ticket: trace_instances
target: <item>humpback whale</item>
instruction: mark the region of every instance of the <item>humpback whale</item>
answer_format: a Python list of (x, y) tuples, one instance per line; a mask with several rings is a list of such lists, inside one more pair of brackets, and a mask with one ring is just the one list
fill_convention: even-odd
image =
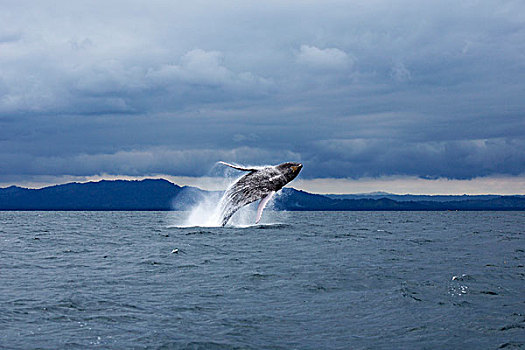
[(247, 168), (220, 161), (219, 163), (233, 168), (239, 170), (248, 172), (231, 185), (225, 192), (220, 203), (220, 221), (222, 226), (225, 226), (234, 213), (244, 206), (260, 199), (257, 211), (256, 224), (260, 221), (263, 210), (274, 194), (295, 178), (299, 173), (303, 166), (302, 164), (294, 162), (289, 162), (273, 166)]

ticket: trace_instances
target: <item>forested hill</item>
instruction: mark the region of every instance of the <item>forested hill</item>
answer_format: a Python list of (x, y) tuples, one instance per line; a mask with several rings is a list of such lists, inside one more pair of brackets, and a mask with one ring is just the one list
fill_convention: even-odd
[[(218, 197), (218, 193), (211, 193), (192, 187), (182, 187), (162, 179), (148, 179), (139, 181), (130, 181), (122, 180), (64, 184), (37, 189), (30, 189), (13, 186), (0, 189), (0, 210), (187, 210), (205, 196), (212, 195)], [(440, 195), (434, 199), (430, 196), (401, 196), (376, 194), (370, 197), (355, 197), (327, 196), (309, 193), (286, 187), (275, 199), (274, 208), (278, 210), (309, 211), (317, 210), (330, 211), (389, 210), (525, 210), (525, 198), (521, 196), (450, 196), (450, 201)]]

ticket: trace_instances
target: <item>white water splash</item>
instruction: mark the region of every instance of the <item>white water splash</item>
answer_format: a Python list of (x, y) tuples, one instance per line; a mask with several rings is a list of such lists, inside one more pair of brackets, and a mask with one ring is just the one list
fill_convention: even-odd
[[(172, 215), (171, 223), (170, 227), (221, 227), (221, 205), (220, 205), (222, 194), (212, 193), (205, 196), (195, 205), (187, 211), (181, 212), (177, 212), (176, 215)], [(264, 211), (262, 221), (257, 225), (255, 224), (256, 214), (256, 210), (258, 202), (253, 203), (240, 209), (233, 215), (226, 227), (235, 227), (242, 228), (261, 225), (266, 225), (274, 222), (271, 208), (273, 207), (273, 199)]]
[(204, 196), (198, 203), (187, 212), (187, 216), (181, 225), (178, 226), (182, 227), (215, 227), (220, 226), (220, 209), (218, 204), (220, 200), (221, 195), (214, 194), (210, 194)]
[[(222, 209), (221, 200), (224, 192), (208, 192), (206, 193), (201, 193), (196, 204), (189, 206), (184, 212), (172, 212), (169, 219), (170, 223), (169, 227), (221, 227)], [(257, 201), (240, 209), (235, 213), (229, 221), (227, 227), (237, 227), (241, 228), (255, 226), (257, 202)], [(223, 187), (227, 188), (245, 174), (239, 176), (239, 172), (227, 167), (222, 168), (221, 164), (221, 168), (224, 173), (224, 178)], [(265, 208), (261, 221), (259, 225), (266, 225), (274, 222), (272, 212), (275, 195)], [(181, 200), (184, 194), (176, 198), (175, 201)], [(207, 185), (203, 183), (204, 188)], [(277, 196), (282, 192), (279, 191)]]

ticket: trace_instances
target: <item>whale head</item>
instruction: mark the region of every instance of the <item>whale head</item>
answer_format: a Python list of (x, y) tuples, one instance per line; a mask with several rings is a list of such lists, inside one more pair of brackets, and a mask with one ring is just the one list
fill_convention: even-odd
[(291, 181), (298, 175), (301, 170), (303, 166), (301, 163), (293, 162), (285, 162), (274, 167), (281, 172), (285, 178), (287, 182), (287, 183)]

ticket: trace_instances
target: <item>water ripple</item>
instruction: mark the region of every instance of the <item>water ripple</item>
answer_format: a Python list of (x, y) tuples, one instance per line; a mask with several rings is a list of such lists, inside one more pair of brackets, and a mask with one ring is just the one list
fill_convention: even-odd
[(170, 212), (0, 212), (0, 346), (9, 349), (43, 348), (252, 349), (483, 348), (518, 348), (524, 345), (523, 287), (525, 259), (524, 213), (354, 212), (273, 213), (272, 224), (237, 227), (167, 227)]

